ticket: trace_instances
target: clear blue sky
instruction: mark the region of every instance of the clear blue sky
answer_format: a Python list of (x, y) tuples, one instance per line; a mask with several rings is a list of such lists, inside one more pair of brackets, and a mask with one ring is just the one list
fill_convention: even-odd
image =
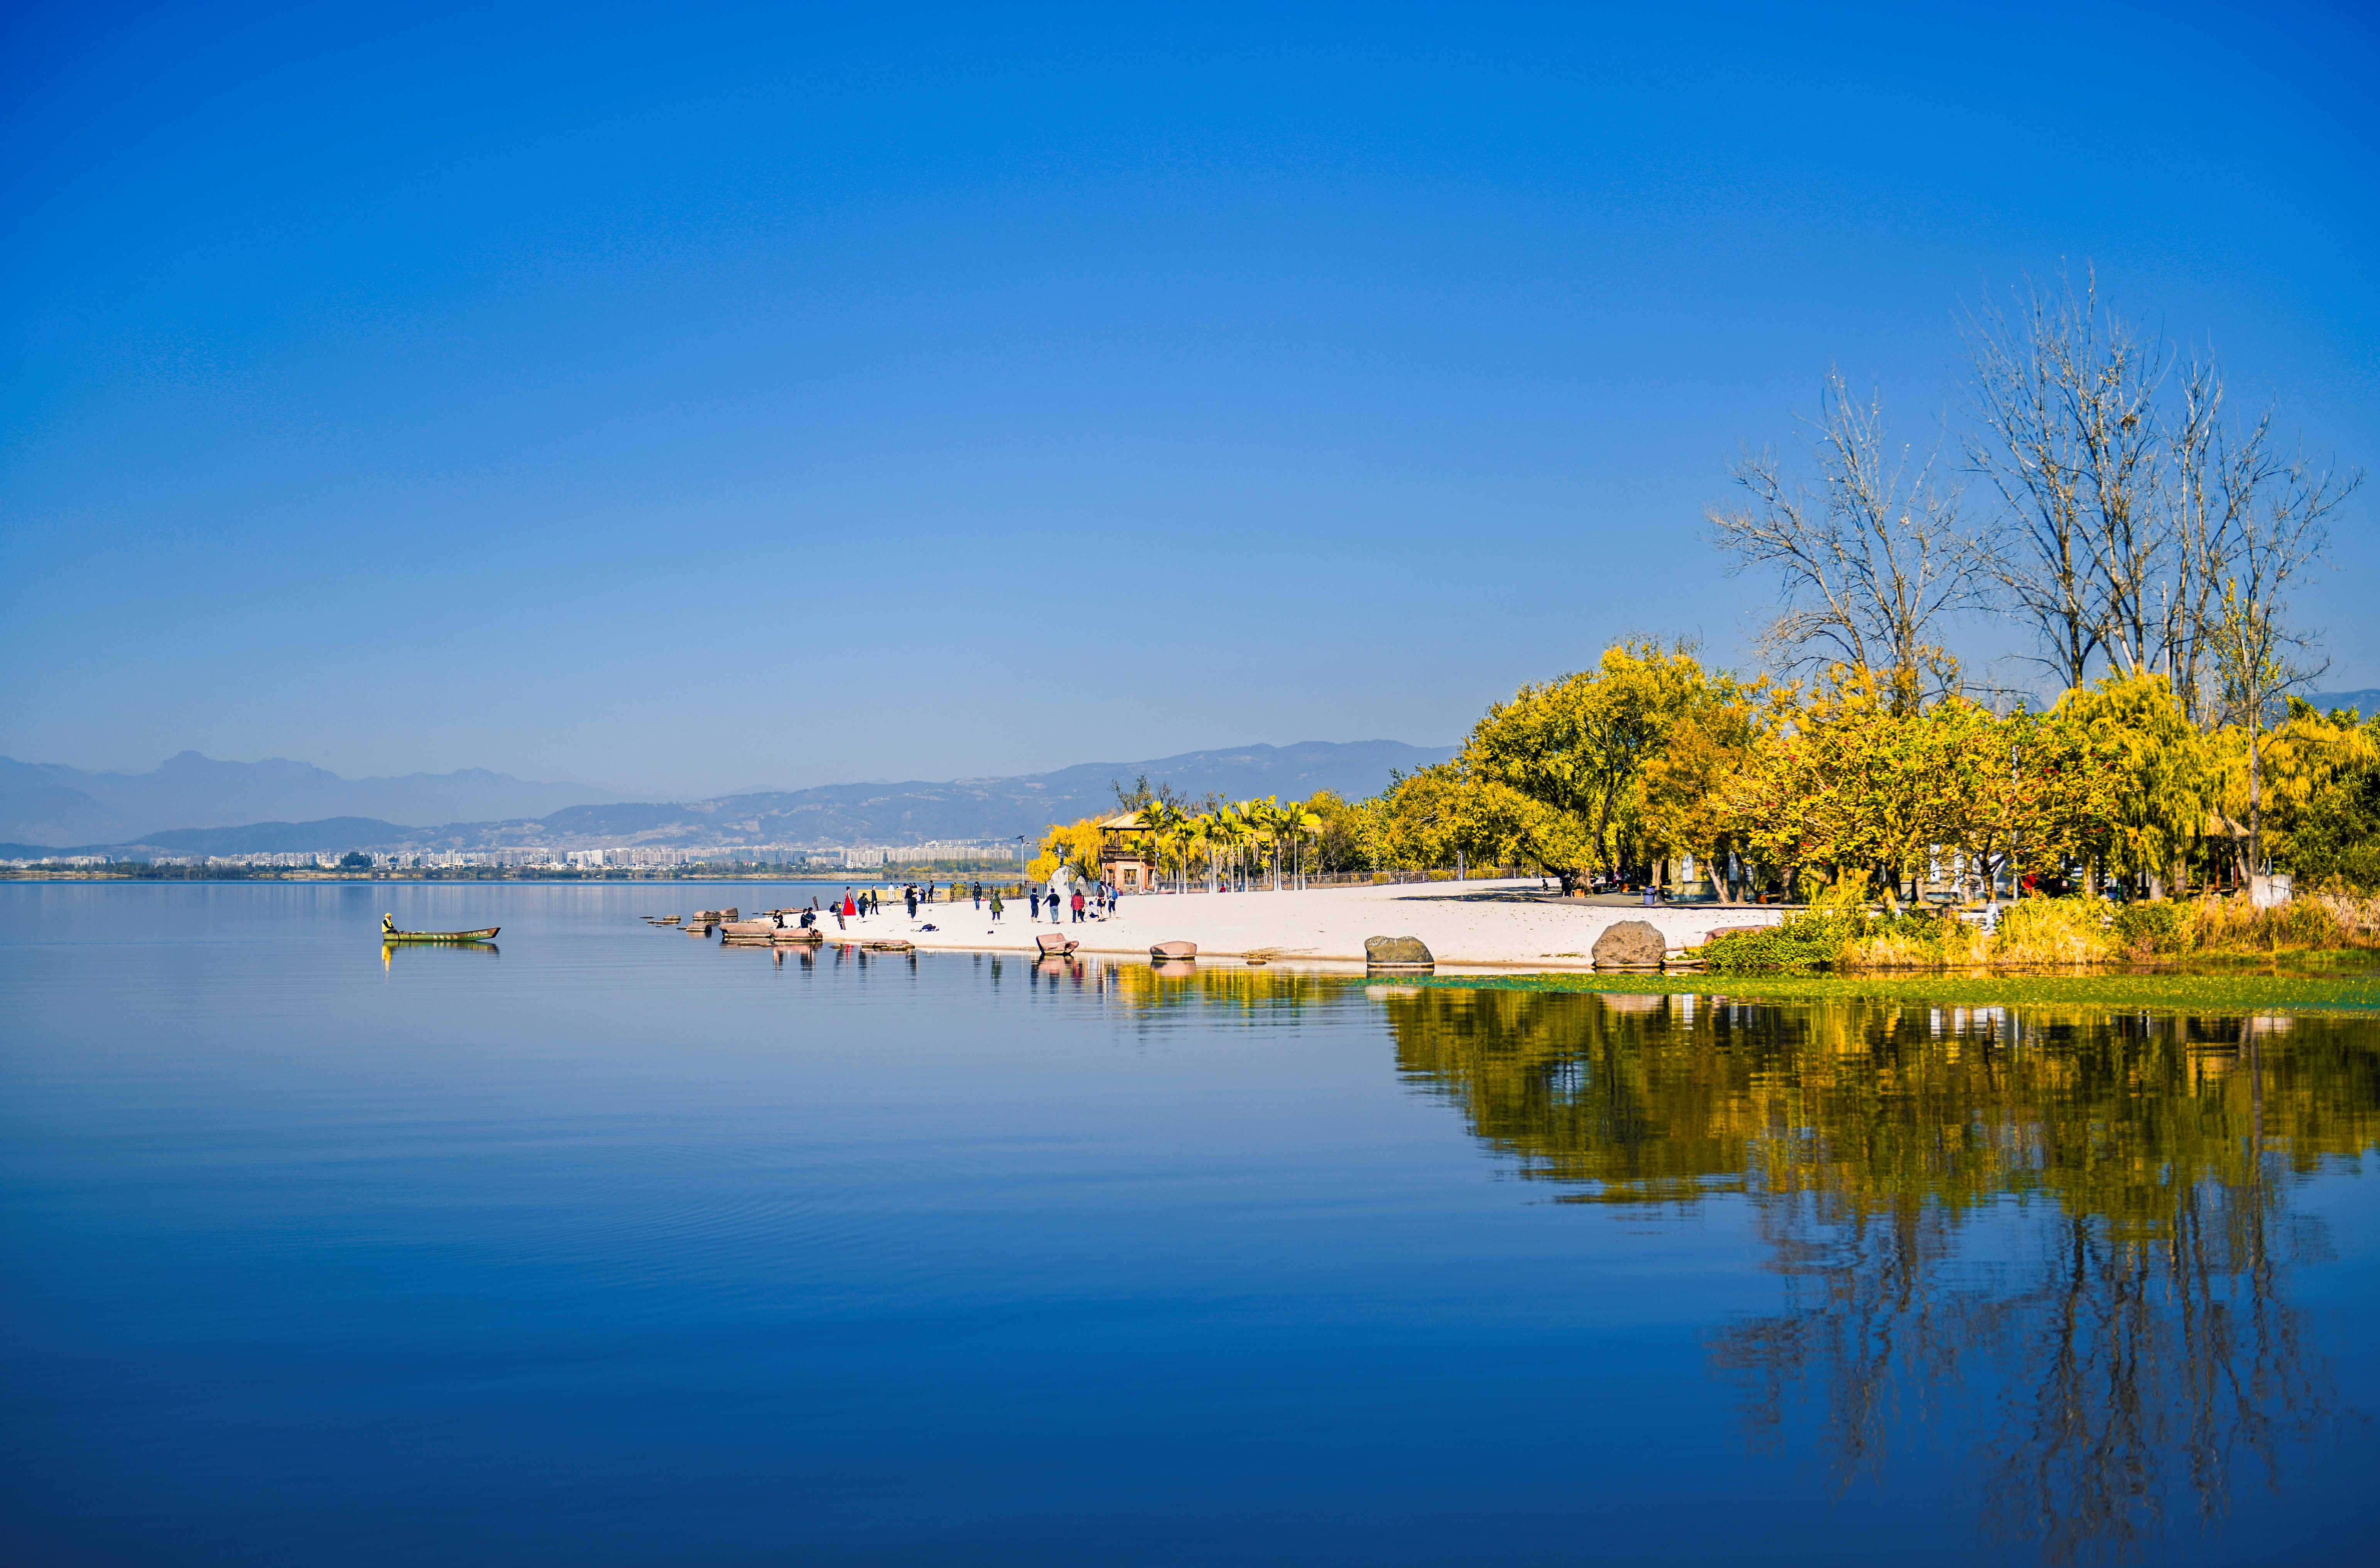
[[(1922, 434), (1955, 392), (1956, 312), (1984, 286), (2089, 258), (2131, 312), (2214, 343), (2241, 393), (2351, 464), (2380, 460), (2380, 156), (2373, 7), (1635, 10), (902, 12), (310, 7), (282, 9), (12, 6), (0, 46), (7, 226), (0, 251), (0, 565), (9, 582), (0, 752), (90, 767), (146, 768), (174, 750), (302, 759), (351, 775), (475, 765), (645, 792), (1014, 772), (1245, 742), (1383, 736), (1445, 744), (1515, 684), (1578, 667), (1621, 632), (1690, 633), (1738, 659), (1767, 589), (1723, 576), (1699, 532), (1736, 444), (1783, 439), (1834, 361)], [(2350, 514), (2307, 616), (2329, 627), (2335, 687), (2380, 685), (2374, 496)]]

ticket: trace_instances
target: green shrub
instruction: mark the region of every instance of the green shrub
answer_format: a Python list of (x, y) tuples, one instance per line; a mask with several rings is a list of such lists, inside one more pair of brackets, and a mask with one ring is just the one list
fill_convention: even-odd
[(2174, 903), (2159, 901), (2128, 904), (2118, 912), (2111, 926), (2118, 942), (2129, 951), (2143, 954), (2178, 954), (2191, 946), (2192, 930), (2181, 910)]
[(1779, 924), (1759, 931), (1725, 934), (1709, 940), (1700, 950), (1709, 970), (1718, 973), (1799, 973), (1833, 967), (1839, 962), (1844, 944), (1857, 936), (1864, 922), (1859, 917), (1832, 912), (1793, 915)]

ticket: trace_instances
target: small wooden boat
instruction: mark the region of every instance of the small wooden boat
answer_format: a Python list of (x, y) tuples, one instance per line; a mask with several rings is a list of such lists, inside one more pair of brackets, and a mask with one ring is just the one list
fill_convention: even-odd
[(1046, 932), (1037, 936), (1037, 943), (1040, 955), (1044, 957), (1068, 955), (1074, 953), (1078, 945), (1075, 942), (1067, 940), (1061, 932)]
[(380, 934), (383, 943), (410, 942), (476, 942), (493, 941), (501, 928), (493, 927), (470, 930), (436, 932), (427, 931), (407, 931), (385, 926)]

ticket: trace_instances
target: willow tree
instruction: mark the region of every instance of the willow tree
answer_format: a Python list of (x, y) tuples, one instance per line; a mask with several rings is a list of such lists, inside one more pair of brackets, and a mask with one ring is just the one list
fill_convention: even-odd
[(2228, 727), (2212, 739), (2219, 760), (2221, 802), (2235, 816), (2246, 808), (2251, 783), (2258, 787), (2256, 828), (2271, 839), (2270, 846), (2283, 865), (2297, 866), (2297, 839), (2316, 801), (2348, 776), (2380, 764), (2380, 721), (2365, 725), (2352, 710), (2324, 714), (2301, 699), (2290, 699), (2287, 720), (2265, 732)]
[(1532, 798), (1500, 780), (1484, 776), (1460, 757), (1401, 778), (1383, 801), (1381, 818), (1389, 854), (1400, 864), (1416, 867), (1441, 866), (1460, 856), (1476, 864), (1528, 863), (1550, 869), (1572, 868), (1564, 886), (1575, 880), (1575, 869), (1596, 859), (1594, 828), (1588, 817)]
[(2117, 869), (2146, 877), (2153, 898), (2186, 881), (2188, 857), (2216, 799), (2220, 782), (2212, 751), (2190, 721), (2178, 693), (2163, 672), (2144, 671), (2131, 676), (2109, 675), (2090, 690), (2067, 693), (2055, 711), (2091, 731), (2098, 753), (2114, 771), (2116, 787), (2107, 792), (2107, 809), (2092, 848)]

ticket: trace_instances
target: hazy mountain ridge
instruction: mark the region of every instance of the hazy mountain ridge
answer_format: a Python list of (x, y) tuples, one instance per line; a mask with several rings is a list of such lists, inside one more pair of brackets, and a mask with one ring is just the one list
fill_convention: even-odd
[(2318, 711), (2327, 712), (2335, 709), (2353, 709), (2366, 722), (2380, 714), (2380, 688), (2347, 692), (2311, 694), (2305, 699)]
[(540, 816), (568, 806), (623, 799), (615, 793), (577, 784), (527, 781), (482, 769), (349, 780), (307, 764), (279, 759), (226, 763), (187, 750), (147, 773), (98, 772), (0, 758), (0, 837), (47, 846), (144, 839), (175, 830), (353, 817), (418, 827), (463, 820)]
[(1050, 822), (1113, 809), (1115, 784), (1130, 784), (1142, 773), (1196, 799), (1213, 792), (1233, 799), (1265, 796), (1305, 796), (1325, 787), (1352, 797), (1377, 793), (1398, 769), (1409, 771), (1446, 760), (1453, 749), (1373, 741), (1251, 747), (1196, 752), (1146, 761), (1083, 763), (1050, 773), (990, 779), (829, 785), (688, 802), (608, 802), (568, 806), (543, 815), (417, 826), (350, 813), (316, 820), (282, 820), (144, 831), (138, 839), (87, 840), (76, 849), (0, 826), (0, 834), (30, 842), (0, 850), (18, 859), (44, 850), (81, 853), (135, 849), (189, 855), (332, 852), (356, 848), (398, 851), (465, 850), (536, 844), (565, 848), (631, 843), (667, 846), (767, 844), (915, 843), (941, 839), (990, 839), (1038, 833)]

